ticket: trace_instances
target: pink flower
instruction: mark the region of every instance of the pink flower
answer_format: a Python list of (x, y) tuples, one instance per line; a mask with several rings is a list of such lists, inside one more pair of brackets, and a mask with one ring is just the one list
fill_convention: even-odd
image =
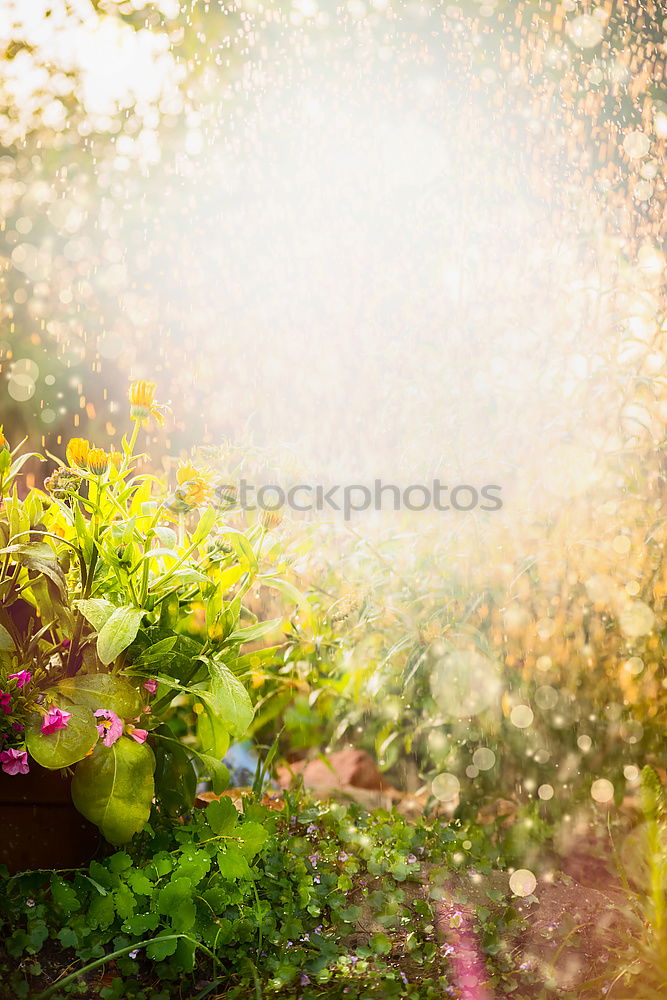
[(7, 775), (27, 774), (29, 771), (28, 758), (27, 752), (12, 748), (0, 752), (0, 762), (3, 770)]
[(55, 706), (53, 706), (43, 720), (41, 728), (41, 733), (46, 735), (51, 734), (59, 730), (67, 728), (68, 722), (71, 717), (71, 713), (65, 712)]
[(123, 723), (119, 716), (111, 710), (105, 709), (100, 709), (94, 712), (94, 717), (103, 719), (102, 723), (97, 726), (97, 731), (105, 746), (110, 747), (119, 739), (123, 731)]
[(5, 713), (9, 713), (11, 705), (11, 694), (4, 692), (0, 692), (0, 705)]
[(28, 684), (31, 680), (31, 673), (26, 670), (21, 670), (20, 672), (9, 675), (9, 679), (16, 679), (18, 688), (22, 688)]
[(143, 683), (143, 687), (147, 690), (150, 695), (155, 695), (158, 687), (158, 681), (155, 679), (148, 679)]
[(128, 735), (138, 743), (143, 745), (148, 735), (148, 731), (146, 730), (135, 727), (132, 725), (128, 725), (127, 730)]

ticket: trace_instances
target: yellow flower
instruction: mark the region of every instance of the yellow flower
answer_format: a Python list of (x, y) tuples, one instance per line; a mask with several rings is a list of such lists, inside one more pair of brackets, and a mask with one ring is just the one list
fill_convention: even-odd
[(166, 407), (156, 403), (154, 399), (155, 391), (157, 387), (156, 383), (140, 379), (130, 383), (129, 396), (131, 406), (130, 411), (131, 420), (140, 421), (146, 424), (150, 416), (154, 418), (159, 425), (164, 425), (165, 419), (162, 412)]
[(109, 463), (109, 457), (103, 449), (95, 448), (88, 451), (87, 461), (88, 467), (91, 473), (95, 475), (101, 476), (107, 471)]
[(177, 470), (177, 481), (180, 488), (175, 493), (190, 507), (200, 506), (209, 502), (212, 495), (212, 488), (209, 474), (203, 469), (198, 469), (188, 462)]
[(90, 450), (90, 445), (87, 440), (80, 438), (72, 438), (67, 445), (66, 455), (67, 461), (70, 466), (75, 466), (86, 469), (88, 457)]
[(109, 459), (110, 463), (119, 468), (122, 462), (122, 454), (117, 451), (111, 451), (109, 454)]
[(3, 425), (0, 425), (0, 449), (5, 449), (9, 450), (9, 446), (3, 432)]

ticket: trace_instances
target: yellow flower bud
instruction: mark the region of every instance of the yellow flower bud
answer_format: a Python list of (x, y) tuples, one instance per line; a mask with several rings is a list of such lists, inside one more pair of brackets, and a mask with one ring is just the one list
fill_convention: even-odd
[(108, 468), (109, 462), (109, 457), (103, 449), (95, 448), (88, 451), (87, 461), (88, 467), (91, 473), (99, 476), (104, 475)]
[(67, 461), (70, 466), (75, 466), (83, 469), (87, 468), (87, 462), (90, 449), (90, 445), (87, 440), (80, 438), (72, 438), (67, 445), (66, 455)]

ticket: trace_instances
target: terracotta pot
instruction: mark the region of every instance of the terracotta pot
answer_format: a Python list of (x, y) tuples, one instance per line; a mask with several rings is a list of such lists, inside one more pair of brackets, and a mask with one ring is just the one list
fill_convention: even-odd
[(31, 761), (29, 774), (11, 776), (0, 772), (0, 864), (5, 864), (11, 873), (35, 869), (72, 868), (87, 864), (103, 848), (104, 842), (96, 827), (91, 824), (76, 810), (71, 801), (70, 790), (71, 778), (61, 776), (61, 772), (44, 769)]

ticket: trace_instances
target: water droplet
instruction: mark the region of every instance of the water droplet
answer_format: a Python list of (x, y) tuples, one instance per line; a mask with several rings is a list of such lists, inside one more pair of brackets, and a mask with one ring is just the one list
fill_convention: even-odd
[(510, 875), (509, 884), (510, 888), (514, 895), (524, 897), (532, 895), (537, 885), (537, 880), (534, 874), (530, 870), (524, 869), (518, 869)]

